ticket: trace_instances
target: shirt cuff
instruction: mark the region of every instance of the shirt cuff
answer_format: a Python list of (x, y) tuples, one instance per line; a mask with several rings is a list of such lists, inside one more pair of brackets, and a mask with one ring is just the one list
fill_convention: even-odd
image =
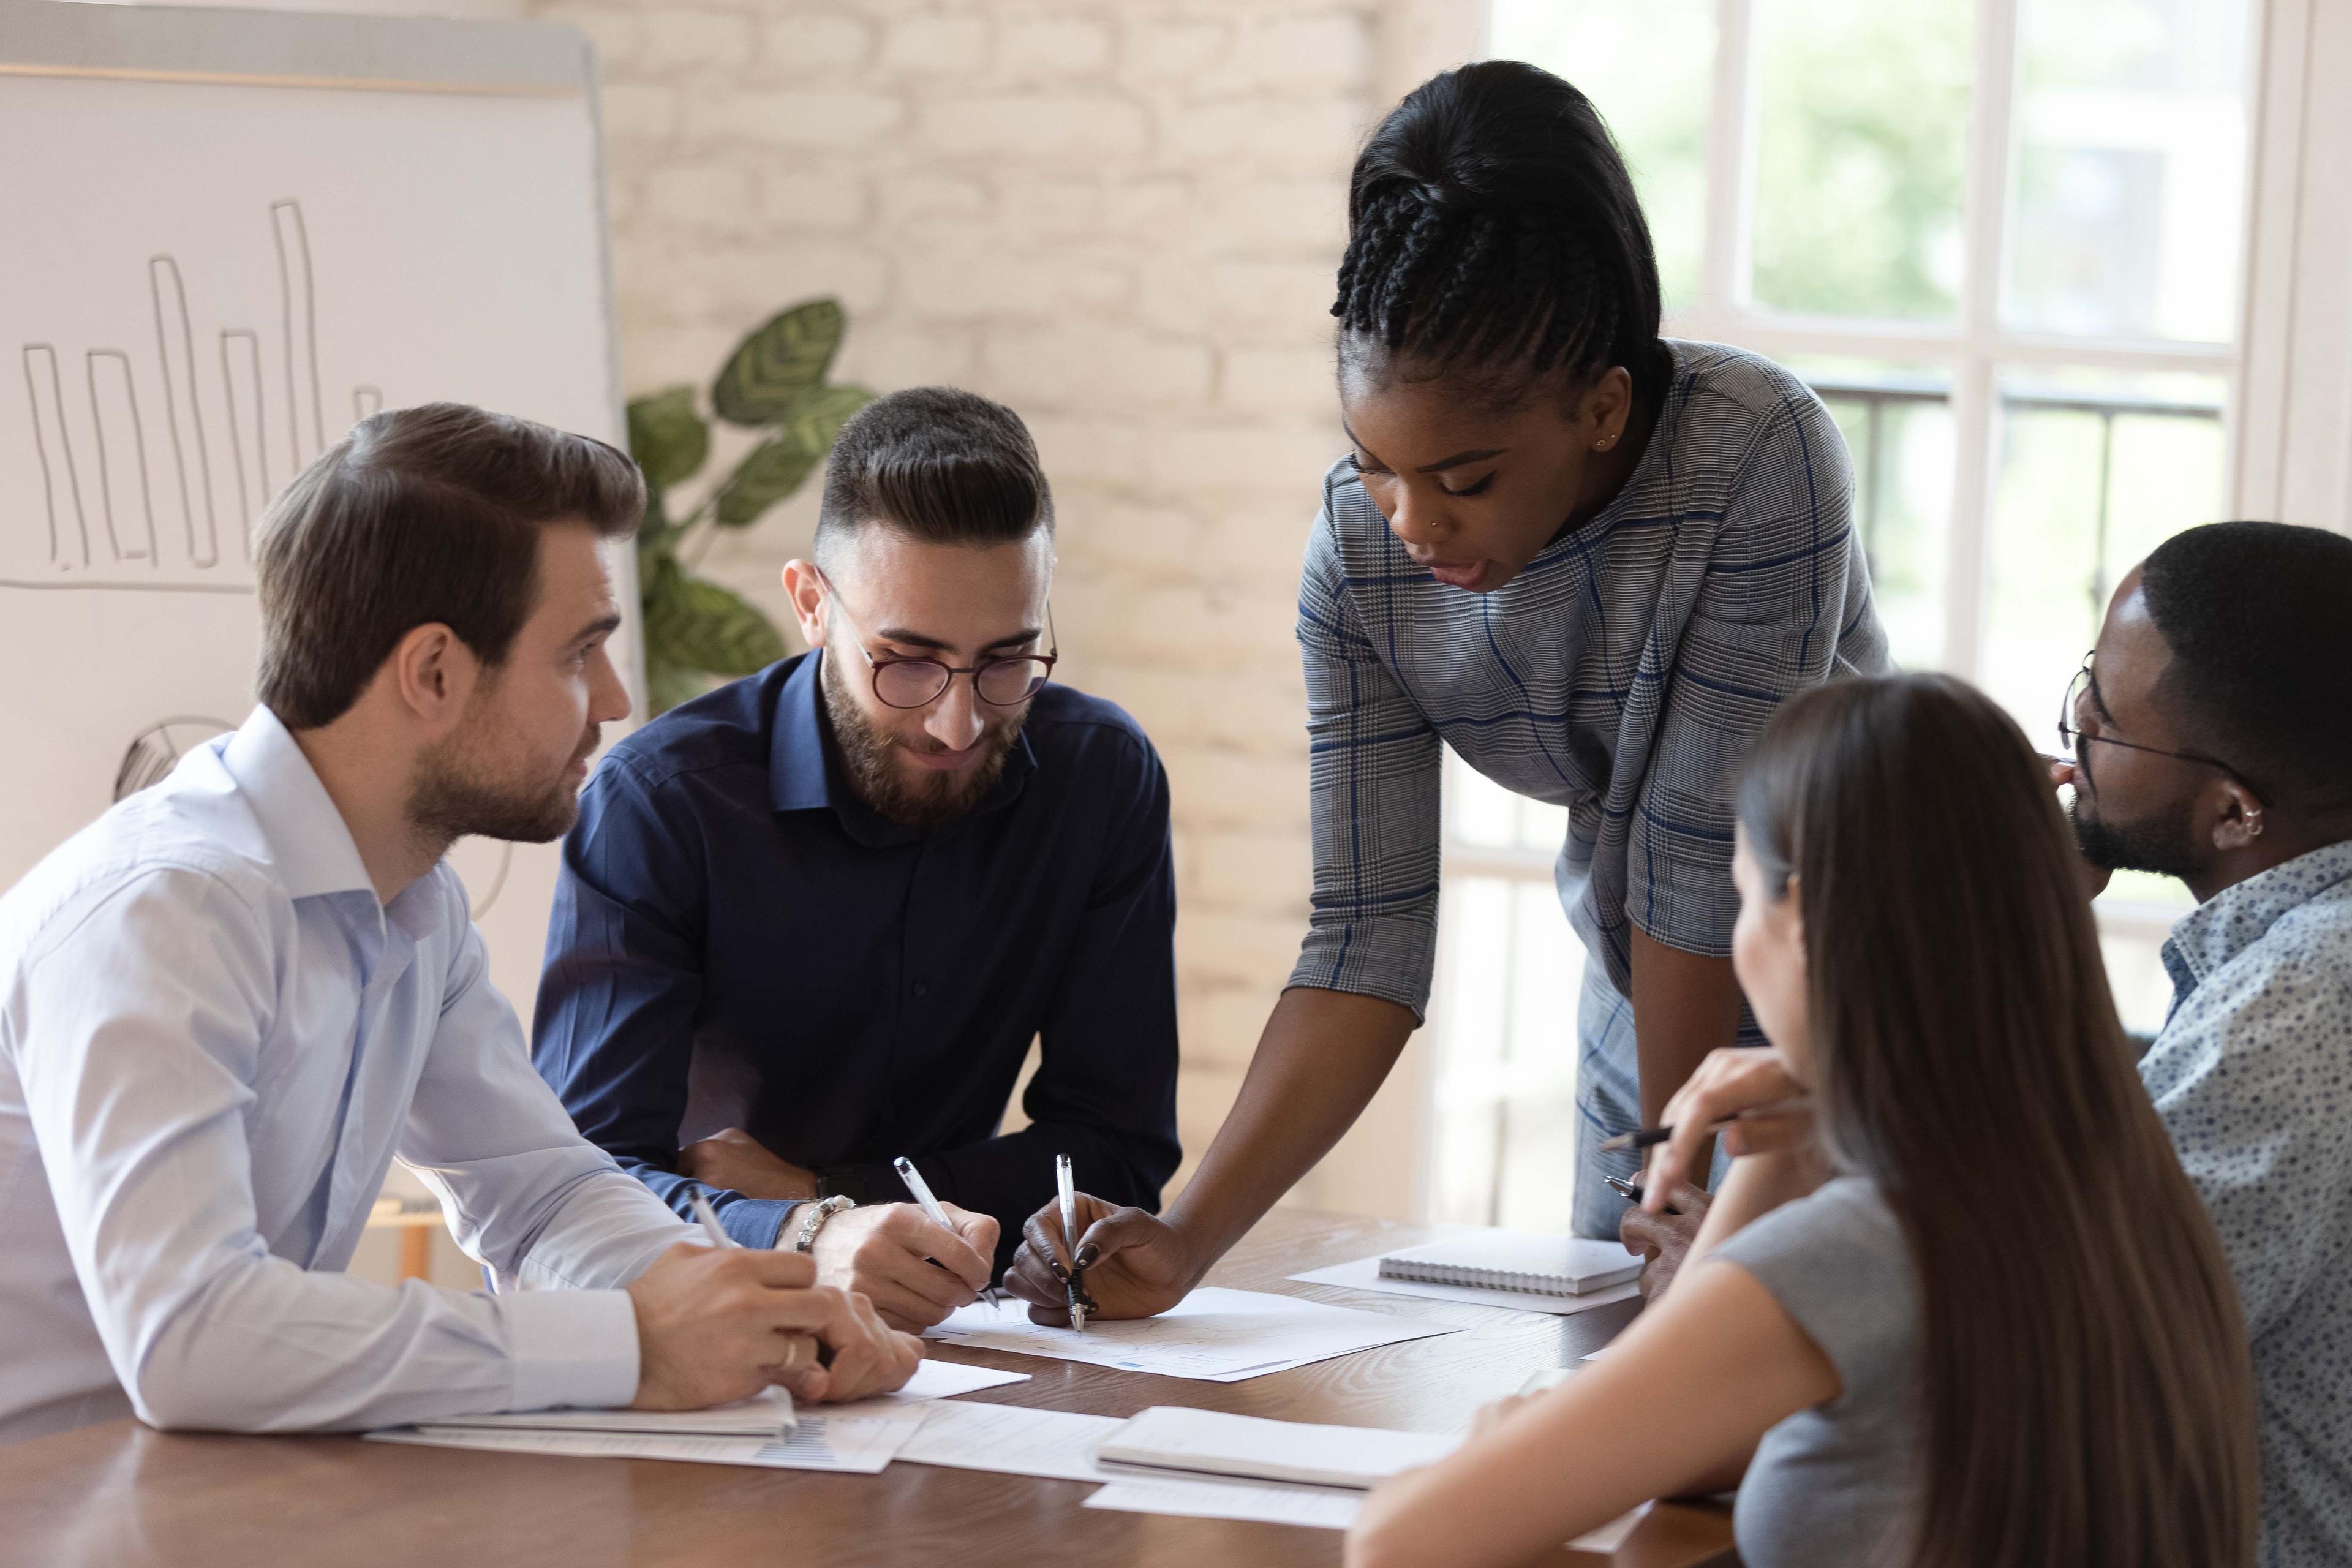
[(525, 1289), (495, 1297), (504, 1314), (512, 1379), (506, 1408), (516, 1412), (557, 1407), (625, 1407), (635, 1399), (640, 1369), (638, 1339), (633, 1302), (625, 1290)]
[(740, 1196), (716, 1210), (722, 1230), (740, 1247), (754, 1249), (773, 1249), (782, 1239), (783, 1228), (793, 1210), (801, 1205), (796, 1201), (761, 1200)]

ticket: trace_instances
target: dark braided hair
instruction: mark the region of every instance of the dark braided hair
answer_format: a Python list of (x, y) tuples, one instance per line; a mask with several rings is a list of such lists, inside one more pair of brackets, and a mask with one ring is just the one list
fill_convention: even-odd
[(1333, 315), (1340, 321), (1342, 358), (1380, 375), (1400, 360), (1423, 373), (1469, 380), (1489, 398), (1517, 404), (1538, 379), (1562, 372), (1575, 384), (1614, 366), (1625, 366), (1644, 402), (1663, 393), (1670, 362), (1659, 339), (1660, 293), (1651, 238), (1627, 170), (1601, 118), (1583, 94), (1559, 77), (1521, 61), (1480, 61), (1434, 77), (1407, 96), (1376, 130), (1354, 163), (1349, 199), (1350, 239), (1339, 267)]

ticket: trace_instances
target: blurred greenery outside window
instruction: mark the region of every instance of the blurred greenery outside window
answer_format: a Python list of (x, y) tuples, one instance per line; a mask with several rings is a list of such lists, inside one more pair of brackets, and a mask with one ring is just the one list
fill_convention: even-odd
[[(2168, 534), (2222, 515), (2238, 349), (2256, 0), (1653, 0), (1635, 7), (1583, 0), (1490, 0), (1488, 52), (1554, 69), (1590, 95), (1623, 149), (1654, 231), (1670, 335), (1738, 343), (1779, 359), (1811, 384), (1845, 436), (1879, 611), (1901, 665), (1950, 669), (1985, 686), (2046, 748), (2063, 694), (2120, 574)], [(1508, 796), (1448, 755), (1445, 865), (1427, 1206), (1433, 1218), (1564, 1228), (1572, 1162), (1575, 974), (1582, 957), (1549, 889), (1563, 814)], [(2153, 1028), (2170, 995), (2156, 949), (2189, 896), (2169, 880), (2125, 875), (2101, 904), (2109, 970), (2128, 1024)]]

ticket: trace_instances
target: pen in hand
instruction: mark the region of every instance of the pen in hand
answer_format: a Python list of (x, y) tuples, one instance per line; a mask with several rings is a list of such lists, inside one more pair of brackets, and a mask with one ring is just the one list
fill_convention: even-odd
[[(714, 1249), (724, 1250), (740, 1247), (724, 1230), (709, 1198), (701, 1191), (689, 1194), (689, 1205), (709, 1243)], [(799, 1422), (791, 1392), (781, 1385), (773, 1385), (769, 1395), (780, 1406), (779, 1436), (788, 1437), (798, 1430)], [(821, 1347), (820, 1364), (830, 1359)]]
[[(954, 1235), (953, 1226), (917, 1168), (908, 1157), (900, 1156), (894, 1161), (894, 1168), (929, 1220)], [(992, 1282), (983, 1286), (979, 1292), (981, 1298), (992, 1307), (1001, 1305), (1001, 1296)], [(927, 1258), (935, 1267), (947, 1268), (935, 1258)]]
[(1077, 1261), (1077, 1232), (1074, 1173), (1070, 1157), (1065, 1153), (1056, 1155), (1055, 1174), (1064, 1242), (1070, 1259), (1066, 1286), (1068, 1310), (1073, 1330), (1082, 1332), (1086, 1330), (1088, 1303), (1082, 1291), (1082, 1269)]
[[(1707, 1132), (1722, 1132), (1740, 1121), (1791, 1114), (1811, 1110), (1810, 1097), (1800, 1096), (1764, 1105), (1748, 1108), (1708, 1124)], [(1607, 1152), (1646, 1149), (1669, 1141), (1675, 1131), (1673, 1123), (1614, 1136), (1598, 1145), (1599, 1152)]]

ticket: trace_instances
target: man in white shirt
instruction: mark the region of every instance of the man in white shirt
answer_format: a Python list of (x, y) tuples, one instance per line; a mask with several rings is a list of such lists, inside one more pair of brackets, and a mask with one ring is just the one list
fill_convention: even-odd
[[(626, 534), (643, 513), (641, 481), (625, 457), (603, 444), (446, 404), (373, 416), (274, 502), (256, 543), (263, 632), (258, 707), (240, 730), (189, 755), (166, 781), (108, 811), (0, 899), (0, 1442), (132, 1413), (158, 1426), (256, 1431), (352, 1429), (461, 1414), (571, 1405), (691, 1408), (782, 1384), (806, 1398), (851, 1398), (903, 1384), (920, 1344), (883, 1326), (863, 1297), (814, 1287), (814, 1261), (791, 1252), (712, 1249), (577, 1131), (531, 1066), (516, 1015), (487, 978), (484, 946), (444, 851), (467, 833), (539, 842), (564, 833), (602, 722), (625, 717), (628, 700), (604, 651), (619, 616), (599, 541)], [(436, 1188), (461, 1247), (498, 1274), (497, 1296), (362, 1282), (342, 1273), (395, 1155)]]

